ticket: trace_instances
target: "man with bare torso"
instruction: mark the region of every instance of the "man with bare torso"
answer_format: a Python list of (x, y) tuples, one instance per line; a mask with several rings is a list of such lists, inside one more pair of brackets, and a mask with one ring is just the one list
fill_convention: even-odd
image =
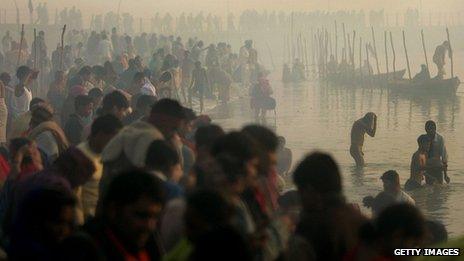
[(362, 149), (364, 142), (364, 135), (367, 133), (369, 136), (374, 137), (376, 132), (377, 124), (377, 116), (373, 112), (369, 112), (362, 118), (354, 122), (351, 132), (351, 142), (350, 153), (355, 161), (357, 166), (361, 167), (365, 165), (364, 158), (364, 154)]

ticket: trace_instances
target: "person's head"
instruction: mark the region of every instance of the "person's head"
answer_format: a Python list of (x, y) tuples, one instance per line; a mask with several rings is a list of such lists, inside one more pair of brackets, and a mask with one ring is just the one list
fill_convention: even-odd
[(255, 140), (261, 153), (260, 162), (260, 171), (262, 175), (266, 176), (276, 167), (277, 163), (277, 154), (278, 140), (276, 135), (270, 130), (265, 127), (257, 125), (249, 125), (245, 127), (241, 131), (248, 135), (254, 140)]
[(425, 123), (425, 130), (430, 139), (434, 139), (437, 131), (437, 127), (435, 122), (431, 120), (430, 120)]
[(196, 61), (195, 64), (195, 68), (199, 69), (203, 66), (202, 65), (200, 61)]
[(200, 190), (191, 194), (187, 199), (187, 206), (184, 218), (187, 236), (192, 241), (194, 242), (203, 234), (214, 228), (221, 227), (227, 225), (230, 221), (232, 213), (230, 206), (223, 196), (217, 192), (210, 190)]
[(115, 116), (119, 119), (123, 119), (126, 115), (129, 108), (129, 103), (127, 99), (121, 92), (117, 91), (114, 91), (104, 96), (102, 103), (102, 110), (103, 114), (111, 114)]
[(32, 82), (33, 78), (33, 73), (32, 69), (27, 66), (19, 66), (16, 72), (16, 76), (21, 84), (25, 85), (26, 86), (30, 84)]
[(241, 132), (231, 132), (217, 139), (212, 149), (211, 153), (215, 158), (222, 154), (226, 154), (236, 158), (238, 160), (239, 164), (246, 172), (247, 180), (248, 185), (253, 185), (257, 179), (259, 166), (259, 150), (255, 147), (257, 146), (254, 140), (247, 135)]
[(11, 77), (9, 73), (5, 72), (4, 72), (0, 74), (0, 81), (2, 81), (4, 85), (9, 85), (9, 84), (11, 81)]
[(211, 124), (210, 125), (202, 126), (196, 130), (194, 139), (198, 158), (202, 158), (207, 157), (211, 154), (211, 150), (213, 146), (217, 139), (225, 135), (224, 131), (219, 125)]
[(96, 118), (92, 124), (91, 128), (91, 132), (89, 137), (89, 141), (92, 149), (97, 153), (101, 153), (104, 148), (115, 135), (121, 130), (123, 126), (121, 122), (118, 118), (111, 114), (107, 114)]
[(98, 108), (100, 105), (103, 98), (103, 93), (101, 89), (96, 87), (89, 90), (88, 95), (92, 100), (92, 101), (94, 108)]
[(425, 226), (426, 224), (426, 237), (424, 243), (425, 246), (432, 246), (446, 242), (448, 239), (448, 233), (446, 228), (445, 225), (440, 222), (432, 220), (427, 220)]
[(430, 147), (430, 139), (428, 135), (422, 135), (417, 138), (418, 146), (418, 147), (420, 151), (425, 152), (429, 151)]
[(21, 163), (20, 161), (21, 166), (26, 166), (32, 163), (32, 159), (34, 158), (36, 159), (40, 158), (40, 152), (35, 141), (31, 140), (27, 138), (15, 138), (10, 141), (10, 142), (8, 147), (10, 160), (12, 162), (14, 161), (17, 154), (24, 146), (28, 147), (27, 153), (26, 153), (23, 158)]
[(330, 155), (324, 153), (316, 152), (305, 157), (299, 164), (293, 174), (293, 180), (300, 194), (302, 201), (302, 205), (306, 208), (320, 205), (327, 201), (340, 199), (342, 196), (342, 181), (338, 165)]
[(150, 114), (151, 109), (154, 104), (156, 103), (156, 99), (154, 96), (148, 95), (140, 95), (135, 102), (136, 104), (135, 106), (137, 111), (148, 117)]
[(381, 176), (381, 179), (383, 183), (383, 187), (385, 192), (393, 193), (397, 193), (401, 188), (400, 182), (399, 175), (395, 170), (390, 170), (386, 172)]
[(92, 73), (94, 76), (94, 82), (96, 81), (100, 81), (106, 78), (106, 70), (103, 66), (99, 65), (96, 65), (92, 67)]
[(45, 107), (43, 106), (37, 106), (37, 107), (33, 109), (29, 126), (32, 128), (34, 128), (43, 123), (48, 121), (52, 121), (53, 119), (53, 115), (51, 111)]
[(183, 174), (179, 156), (177, 151), (173, 147), (170, 143), (164, 140), (155, 140), (149, 145), (146, 156), (145, 165), (148, 170), (158, 171), (162, 173), (171, 181), (178, 183), (180, 180)]
[(372, 112), (368, 112), (368, 114), (367, 112), (363, 118), (363, 121), (368, 124), (369, 124), (374, 120), (375, 114)]
[[(66, 190), (55, 188), (40, 187), (29, 191), (20, 202), (18, 209), (17, 216), (15, 217), (14, 232), (12, 236), (12, 244), (21, 242), (20, 236), (26, 236), (44, 246), (55, 246), (67, 237), (74, 231), (75, 225), (75, 219), (74, 210), (76, 201), (72, 194)], [(16, 238), (19, 242), (16, 242)]]
[(150, 116), (149, 122), (161, 131), (165, 138), (168, 139), (172, 138), (177, 132), (185, 119), (185, 111), (179, 102), (171, 99), (161, 99), (152, 106)]
[(388, 207), (380, 213), (374, 223), (377, 238), (381, 253), (386, 256), (393, 256), (395, 248), (416, 248), (422, 244), (426, 233), (425, 220), (420, 211), (414, 205), (403, 203)]
[(102, 200), (102, 216), (103, 220), (115, 233), (121, 237), (121, 241), (127, 244), (131, 244), (129, 248), (136, 249), (140, 249), (144, 247), (157, 226), (158, 219), (161, 212), (164, 201), (163, 188), (161, 183), (154, 175), (141, 171), (134, 171), (126, 172), (116, 176), (110, 183), (107, 192)]
[(89, 81), (91, 80), (92, 72), (92, 67), (88, 66), (84, 66), (79, 70), (78, 75), (85, 81)]
[(223, 175), (224, 189), (230, 196), (240, 196), (249, 185), (247, 177), (247, 171), (246, 167), (238, 158), (231, 155), (225, 152), (215, 156), (215, 160), (221, 169), (221, 174)]
[(144, 85), (145, 81), (145, 76), (143, 72), (137, 72), (134, 76), (132, 80), (132, 86), (137, 88), (139, 89)]
[(31, 111), (35, 108), (39, 106), (42, 106), (46, 104), (46, 101), (40, 98), (36, 97), (34, 99), (33, 97), (29, 104), (29, 107)]
[(192, 133), (193, 129), (193, 124), (197, 117), (197, 116), (193, 110), (189, 108), (184, 108), (184, 116), (185, 116), (184, 120), (183, 120), (178, 132), (180, 136), (185, 137)]
[(85, 118), (90, 116), (92, 112), (93, 106), (92, 99), (87, 95), (80, 95), (76, 97), (74, 101), (75, 111), (78, 115)]

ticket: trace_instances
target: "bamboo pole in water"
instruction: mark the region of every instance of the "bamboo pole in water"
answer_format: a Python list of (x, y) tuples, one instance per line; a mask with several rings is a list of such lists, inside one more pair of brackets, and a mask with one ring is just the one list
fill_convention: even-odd
[[(369, 56), (368, 44), (365, 45), (366, 54), (366, 58), (367, 64), (368, 74), (369, 74), (367, 78), (369, 79), (373, 79), (371, 78), (372, 74), (370, 63)], [(368, 81), (369, 83), (370, 85), (370, 81)]]
[(362, 64), (362, 39), (360, 35), (359, 42), (359, 73), (360, 71), (361, 82), (363, 82)]
[(23, 44), (24, 40), (24, 24), (22, 24), (21, 30), (20, 43), (18, 55), (16, 67), (18, 67), (20, 62), (22, 51)]
[(386, 79), (388, 82), (389, 66), (388, 52), (387, 45), (387, 31), (384, 31), (384, 42), (385, 56), (386, 72), (387, 73), (386, 75)]
[(421, 37), (423, 50), (426, 64), (428, 72), (430, 69), (428, 59), (426, 48), (424, 34), (422, 29), (421, 32)]
[(446, 28), (447, 40), (448, 40), (449, 48), (449, 53), (451, 68), (451, 77), (454, 78), (454, 69), (453, 54), (452, 47), (450, 46), (452, 46), (450, 41), (449, 30), (450, 29)]
[(412, 79), (411, 74), (409, 60), (406, 44), (405, 35), (404, 29), (402, 32), (403, 39), (403, 43), (405, 54), (407, 65), (408, 75), (410, 80)]
[(341, 59), (346, 61), (346, 55), (347, 41), (346, 36), (345, 25), (346, 24), (342, 23), (342, 29), (344, 41), (344, 53), (342, 57), (343, 58)]
[(290, 31), (291, 37), (290, 35), (291, 43), (291, 60), (295, 59), (294, 58), (295, 53), (293, 40), (294, 36), (294, 14), (292, 11), (291, 16), (291, 33)]
[(337, 22), (335, 19), (335, 60), (337, 63), (338, 65), (338, 35)]
[(375, 34), (373, 26), (371, 26), (372, 37), (373, 43), (374, 52), (376, 61), (376, 65), (377, 73), (380, 74), (380, 69), (379, 65), (377, 49), (376, 50), (376, 45)]
[(389, 32), (390, 36), (390, 40), (392, 51), (393, 58), (392, 63), (393, 69), (394, 75), (393, 73), (394, 79), (395, 81), (396, 79), (396, 74), (395, 76), (396, 68), (396, 54), (395, 50), (392, 36), (392, 32), (391, 31)]
[(354, 70), (355, 68), (355, 46), (356, 32), (354, 29), (353, 32), (352, 45), (351, 58), (353, 69)]

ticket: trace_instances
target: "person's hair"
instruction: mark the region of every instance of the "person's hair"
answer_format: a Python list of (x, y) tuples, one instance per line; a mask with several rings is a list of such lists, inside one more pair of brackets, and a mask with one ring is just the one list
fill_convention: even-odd
[(78, 75), (82, 76), (85, 75), (90, 75), (92, 72), (92, 67), (88, 66), (85, 66), (83, 67), (79, 70)]
[(28, 74), (32, 73), (32, 71), (28, 66), (22, 65), (24, 66), (19, 66), (16, 72), (16, 76), (18, 79), (22, 79), (28, 75)]
[(342, 193), (342, 184), (341, 177), (338, 165), (330, 155), (324, 153), (316, 152), (307, 156), (300, 162), (293, 175), (293, 180), (299, 191), (300, 190), (306, 190), (309, 186), (312, 190), (322, 194), (333, 193)]
[(428, 120), (425, 124), (425, 128), (428, 129), (432, 127), (434, 127), (436, 130), (436, 123), (432, 120)]
[(259, 156), (259, 152), (256, 148), (255, 142), (247, 135), (243, 133), (234, 131), (227, 134), (217, 139), (213, 147), (211, 152), (213, 156), (217, 156), (222, 153), (226, 153), (236, 158), (243, 163), (244, 163), (254, 158)]
[(277, 137), (278, 143), (278, 145), (284, 147), (286, 144), (286, 140), (284, 136), (279, 136)]
[(177, 152), (170, 143), (164, 140), (155, 140), (149, 145), (146, 156), (145, 164), (147, 168), (160, 171), (167, 174), (171, 167), (176, 166), (174, 165), (179, 164), (180, 160), (179, 156)]
[(178, 101), (166, 98), (160, 100), (153, 105), (151, 111), (151, 115), (157, 114), (161, 114), (169, 116), (174, 118), (181, 119), (185, 119), (185, 114), (184, 110), (182, 106)]
[(129, 103), (126, 97), (119, 91), (114, 91), (104, 96), (102, 103), (102, 107), (103, 111), (108, 111), (115, 107), (119, 109), (125, 108), (129, 108)]
[(40, 106), (38, 106), (32, 110), (31, 121), (33, 121), (37, 124), (39, 124), (44, 122), (53, 120), (53, 114), (47, 108)]
[(191, 109), (189, 108), (184, 108), (184, 111), (185, 119), (189, 121), (190, 122), (194, 121), (197, 117), (196, 113)]
[(40, 233), (41, 229), (46, 222), (59, 220), (61, 212), (65, 207), (74, 207), (76, 203), (74, 196), (68, 191), (64, 189), (44, 187), (39, 188), (28, 191), (28, 192), (21, 201), (18, 207), (18, 211), (15, 220), (15, 230), (18, 229), (27, 233)]
[[(29, 145), (33, 142), (29, 139), (20, 137), (22, 138), (16, 138), (12, 139), (9, 143), (8, 149), (9, 149), (10, 160), (13, 160), (14, 158), (14, 157), (20, 148), (26, 145)], [(31, 161), (30, 157), (25, 157), (22, 163), (30, 163)]]
[(218, 125), (212, 124), (211, 125), (203, 126), (200, 127), (196, 130), (194, 140), (195, 140), (195, 144), (197, 148), (204, 147), (202, 148), (207, 148), (208, 151), (210, 151), (214, 144), (217, 139), (225, 135), (225, 134), (224, 130)]
[(417, 140), (417, 141), (419, 145), (430, 142), (430, 140), (428, 136), (424, 134), (425, 135), (420, 135)]
[(62, 152), (52, 165), (50, 169), (51, 172), (63, 177), (68, 181), (72, 189), (76, 188), (86, 183), (92, 176), (95, 171), (95, 166), (91, 160), (80, 150), (74, 147), (69, 147), (66, 151)]
[[(197, 218), (201, 219), (203, 223), (208, 224), (209, 228), (219, 227), (227, 224), (230, 220), (232, 213), (231, 208), (229, 204), (222, 195), (217, 192), (212, 190), (203, 189), (195, 192), (188, 196), (187, 201), (187, 207), (193, 210)], [(187, 225), (190, 220), (186, 220)]]
[(277, 137), (274, 132), (265, 127), (257, 125), (249, 125), (244, 127), (242, 131), (247, 134), (259, 144), (260, 148), (264, 150), (266, 152), (271, 152), (276, 151), (276, 150), (278, 146), (278, 141)]
[(156, 103), (156, 97), (149, 95), (141, 95), (136, 98), (136, 108), (139, 109), (143, 109), (151, 107)]
[(440, 222), (432, 220), (427, 220), (425, 224), (426, 226), (427, 236), (427, 240), (426, 245), (436, 245), (447, 241), (448, 239), (448, 233), (446, 228), (445, 225)]
[(100, 88), (96, 87), (89, 90), (88, 95), (91, 99), (93, 99), (103, 97), (103, 92)]
[(79, 109), (78, 108), (86, 106), (92, 103), (93, 102), (91, 98), (87, 95), (78, 95), (76, 98), (75, 96), (74, 105), (75, 110)]
[(92, 67), (92, 70), (93, 74), (100, 78), (102, 78), (106, 75), (106, 71), (104, 67), (100, 65), (96, 65)]
[(29, 107), (32, 109), (37, 105), (41, 103), (45, 103), (45, 100), (41, 99), (42, 98), (34, 97), (36, 98), (32, 98), (29, 104)]
[(144, 79), (145, 78), (145, 74), (142, 72), (138, 72), (134, 74), (132, 81), (133, 83), (136, 82), (137, 82)]
[(115, 116), (110, 114), (106, 114), (95, 119), (91, 126), (91, 133), (90, 135), (94, 137), (95, 136), (99, 133), (107, 134), (111, 134), (116, 132), (121, 129), (122, 129), (123, 125), (121, 121)]
[(6, 73), (8, 72), (4, 72), (0, 74), (0, 80), (5, 84), (9, 84), (10, 80), (11, 82), (11, 78), (10, 74)]
[(422, 238), (425, 234), (425, 220), (423, 216), (419, 210), (414, 206), (410, 204), (404, 203), (393, 205), (381, 211), (379, 215), (375, 221), (376, 231), (377, 229), (377, 235), (382, 238), (387, 238), (397, 231), (399, 230), (403, 231), (402, 236), (407, 237)]
[(119, 174), (111, 180), (107, 191), (102, 200), (102, 206), (104, 210), (109, 204), (114, 203), (120, 206), (123, 206), (131, 204), (144, 197), (155, 203), (162, 204), (164, 203), (164, 191), (160, 180), (151, 174), (140, 170), (134, 170)]

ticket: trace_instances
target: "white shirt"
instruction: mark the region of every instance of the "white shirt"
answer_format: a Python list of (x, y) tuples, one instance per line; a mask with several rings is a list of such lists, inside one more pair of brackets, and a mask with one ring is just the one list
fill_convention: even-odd
[(24, 91), (22, 95), (18, 97), (17, 96), (13, 94), (11, 98), (10, 107), (11, 105), (11, 112), (10, 112), (13, 118), (15, 118), (20, 115), (30, 110), (29, 105), (32, 99), (32, 93), (28, 88), (24, 87)]
[(149, 80), (145, 78), (145, 82), (140, 91), (141, 94), (144, 95), (157, 96), (156, 89), (153, 85)]

